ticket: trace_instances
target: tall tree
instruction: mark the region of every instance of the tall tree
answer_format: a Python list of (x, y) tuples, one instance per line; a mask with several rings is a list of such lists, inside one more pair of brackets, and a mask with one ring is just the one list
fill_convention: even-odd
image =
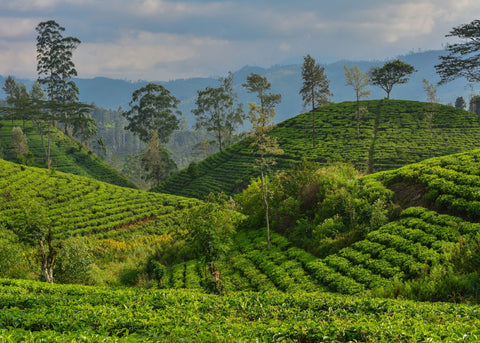
[(138, 137), (145, 143), (150, 140), (152, 132), (156, 132), (161, 143), (166, 143), (172, 132), (178, 128), (179, 120), (177, 116), (181, 116), (181, 112), (177, 110), (178, 105), (180, 102), (176, 97), (172, 95), (168, 89), (161, 85), (153, 83), (149, 84), (133, 92), (129, 111), (123, 112), (123, 116), (127, 119), (128, 125), (124, 128), (139, 136)]
[(229, 72), (228, 77), (219, 79), (221, 85), (215, 88), (207, 87), (203, 90), (198, 91), (196, 102), (196, 108), (191, 111), (197, 117), (196, 128), (198, 129), (203, 128), (210, 132), (214, 133), (218, 143), (219, 151), (222, 151), (224, 144), (230, 140), (237, 127), (243, 123), (243, 112), (242, 105), (237, 102), (237, 95), (233, 90), (233, 73)]
[(391, 62), (385, 63), (382, 67), (378, 67), (372, 68), (369, 72), (369, 76), (372, 84), (378, 86), (382, 89), (387, 93), (387, 99), (390, 99), (390, 93), (394, 85), (399, 84), (404, 84), (408, 82), (408, 75), (412, 74), (415, 70), (414, 66), (403, 62), (397, 59)]
[(252, 145), (258, 157), (255, 160), (255, 166), (260, 172), (260, 183), (265, 212), (265, 216), (267, 235), (267, 244), (270, 248), (270, 233), (269, 206), (271, 195), (271, 193), (268, 188), (268, 183), (267, 174), (271, 171), (270, 168), (277, 163), (275, 157), (277, 155), (283, 154), (283, 150), (279, 146), (276, 137), (272, 137), (268, 133), (273, 127), (273, 119), (275, 115), (275, 108), (263, 109), (260, 106), (254, 103), (249, 103), (249, 109), (248, 118), (252, 125), (252, 127), (249, 134), (253, 141)]
[(312, 137), (313, 147), (315, 148), (316, 143), (315, 138), (315, 110), (318, 105), (325, 105), (328, 101), (328, 97), (334, 95), (329, 92), (329, 81), (324, 72), (324, 67), (320, 67), (309, 54), (304, 57), (304, 62), (302, 66), (302, 73), (303, 85), (299, 92), (302, 96), (305, 108), (310, 103), (312, 107)]
[[(63, 33), (66, 29), (53, 20), (38, 23), (36, 30), (38, 32), (36, 48), (37, 48), (37, 63), (38, 81), (47, 88), (47, 94), (50, 101), (55, 101), (62, 104), (73, 103), (77, 102), (79, 91), (72, 78), (78, 75), (72, 60), (73, 52), (80, 43), (80, 39), (73, 37), (64, 37)], [(64, 124), (65, 133), (68, 134), (68, 126), (70, 122), (69, 113), (65, 111), (61, 113), (56, 113), (57, 119)]]
[(353, 87), (356, 97), (356, 103), (357, 135), (357, 142), (359, 139), (359, 131), (361, 110), (360, 107), (360, 98), (367, 98), (371, 94), (371, 90), (364, 89), (369, 85), (369, 80), (368, 75), (364, 73), (359, 69), (357, 65), (352, 66), (354, 67), (349, 68), (344, 65), (344, 69), (346, 85), (349, 85)]
[(462, 42), (448, 45), (446, 49), (450, 53), (446, 56), (440, 56), (441, 63), (434, 66), (441, 79), (439, 84), (443, 84), (464, 76), (470, 82), (480, 82), (480, 54), (477, 53), (480, 51), (480, 20), (475, 20), (469, 23), (461, 25), (452, 29), (446, 37), (458, 37)]
[(257, 93), (257, 96), (260, 102), (260, 106), (262, 111), (267, 109), (273, 106), (273, 107), (281, 102), (281, 94), (266, 93), (271, 88), (271, 84), (266, 77), (252, 72), (246, 79), (246, 83), (241, 85), (246, 88), (247, 92), (252, 93)]

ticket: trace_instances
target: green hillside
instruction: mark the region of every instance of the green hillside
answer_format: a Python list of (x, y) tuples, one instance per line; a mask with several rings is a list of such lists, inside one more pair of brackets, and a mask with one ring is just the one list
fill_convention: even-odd
[[(358, 179), (349, 178), (344, 185), (336, 174), (332, 174), (338, 184), (331, 182), (326, 171), (311, 170), (330, 186), (336, 219), (351, 217), (353, 211), (364, 208), (384, 194), (392, 194), (398, 206), (385, 207), (390, 212), (381, 226), (360, 227), (354, 241), (321, 258), (303, 249), (277, 231), (271, 233), (271, 247), (267, 247), (264, 227), (250, 226), (251, 220), (238, 225), (231, 248), (217, 266), (221, 279), (221, 296), (208, 294), (211, 290), (204, 261), (192, 255), (182, 236), (183, 231), (192, 235), (199, 227), (186, 227), (184, 219), (189, 210), (202, 207), (205, 203), (198, 200), (125, 188), (62, 172), (24, 166), (0, 160), (0, 243), (4, 247), (0, 252), (0, 277), (40, 279), (37, 267), (38, 255), (34, 246), (24, 243), (12, 223), (13, 218), (34, 214), (35, 222), (42, 222), (45, 215), (62, 255), (83, 263), (82, 256), (64, 254), (76, 247), (94, 259), (88, 278), (62, 281), (111, 285), (135, 285), (149, 288), (107, 288), (47, 284), (9, 279), (0, 280), (0, 341), (70, 341), (80, 337), (85, 341), (170, 341), (195, 336), (202, 340), (235, 340), (240, 339), (318, 341), (430, 341), (453, 340), (478, 341), (478, 305), (427, 303), (382, 298), (478, 303), (480, 284), (478, 272), (480, 225), (479, 207), (480, 199), (480, 149), (469, 152), (434, 158), (393, 170), (372, 174)], [(298, 207), (316, 219), (321, 216), (304, 202)], [(307, 192), (295, 192), (292, 180), (282, 179), (300, 199), (307, 199)], [(299, 171), (291, 174), (311, 187), (313, 181)], [(164, 264), (154, 266), (152, 275), (145, 268), (153, 258)], [(296, 201), (293, 194), (286, 194), (285, 210)], [(320, 208), (331, 204), (315, 195), (309, 202), (318, 201)], [(292, 224), (301, 228), (309, 219), (305, 217)], [(349, 189), (357, 190), (358, 198), (348, 197)], [(346, 171), (339, 167), (327, 169), (330, 173)], [(367, 201), (360, 207), (355, 207), (363, 200)]]
[[(369, 111), (360, 119), (360, 140), (356, 140), (355, 102), (347, 102), (325, 106), (316, 112), (316, 126), (317, 146), (313, 150), (311, 138), (311, 115), (307, 112), (278, 124), (271, 134), (278, 138), (281, 148), (286, 152), (277, 158), (277, 169), (287, 169), (296, 164), (303, 158), (313, 161), (322, 162), (342, 161), (353, 163), (357, 169), (366, 172), (374, 172), (392, 169), (432, 157), (445, 155), (477, 148), (480, 135), (480, 119), (477, 115), (448, 106), (438, 105), (435, 111), (431, 133), (424, 113), (430, 111), (428, 104), (419, 102), (398, 100), (372, 100), (360, 102)], [(255, 157), (246, 139), (218, 153), (197, 164), (193, 164), (159, 186), (155, 191), (204, 199), (211, 192), (224, 192), (230, 195), (238, 192), (247, 186), (251, 178), (257, 176), (257, 171), (252, 167)]]
[[(60, 130), (55, 130), (51, 145), (51, 153), (52, 167), (60, 171), (88, 177), (98, 180), (122, 186), (136, 188), (135, 184), (114, 169), (79, 142), (66, 135)], [(42, 168), (46, 168), (45, 155), (40, 135), (28, 120), (24, 132), (27, 136), (28, 146), (34, 157), (33, 166)], [(15, 161), (16, 157), (11, 148), (12, 127), (17, 126), (23, 128), (23, 121), (14, 121), (13, 126), (11, 121), (3, 119), (0, 123), (0, 157), (7, 160)]]

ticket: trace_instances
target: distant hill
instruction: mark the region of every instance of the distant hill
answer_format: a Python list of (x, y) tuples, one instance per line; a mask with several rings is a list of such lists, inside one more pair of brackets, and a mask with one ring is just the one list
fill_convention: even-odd
[[(60, 130), (56, 130), (52, 137), (51, 150), (52, 167), (57, 170), (64, 172), (83, 176), (125, 187), (137, 188), (135, 184), (104, 161), (89, 149), (79, 142), (71, 137), (67, 136)], [(0, 120), (0, 156), (5, 159), (11, 161), (15, 161), (16, 157), (11, 148), (11, 143), (12, 129), (14, 126), (23, 127), (23, 123), (19, 121), (12, 122), (8, 120)], [(45, 157), (40, 135), (30, 122), (26, 122), (26, 128), (25, 132), (27, 136), (28, 146), (34, 157), (33, 166), (46, 168)]]
[[(373, 172), (392, 169), (429, 158), (469, 150), (479, 146), (480, 128), (480, 119), (477, 115), (445, 105), (438, 105), (434, 115), (432, 132), (429, 130), (425, 116), (428, 104), (420, 102), (400, 100), (368, 100), (360, 103), (369, 110), (360, 120), (360, 140), (356, 140), (355, 102), (347, 102), (329, 105), (319, 109), (316, 114), (316, 125), (317, 147), (313, 149), (311, 136), (311, 114), (304, 113), (284, 121), (271, 131), (271, 135), (277, 137), (281, 147), (285, 153), (277, 158), (276, 169), (286, 169), (298, 163), (302, 158), (323, 163), (330, 161), (352, 162), (358, 169), (365, 172)], [(247, 186), (251, 178), (259, 175), (253, 164), (255, 157), (248, 139), (244, 140), (189, 167), (164, 182), (155, 191), (204, 199), (211, 191), (234, 194)]]
[[(276, 121), (281, 122), (302, 110), (302, 102), (298, 92), (301, 86), (301, 63), (292, 65), (284, 65), (267, 68), (248, 66), (234, 72), (234, 87), (238, 94), (240, 102), (245, 104), (249, 101), (256, 101), (255, 97), (245, 91), (241, 84), (245, 82), (246, 76), (253, 72), (266, 76), (272, 85), (272, 91), (282, 94), (282, 103), (278, 105)], [(127, 108), (133, 91), (147, 84), (147, 81), (130, 81), (97, 77), (92, 79), (75, 79), (80, 91), (80, 100), (87, 103), (94, 103), (98, 106), (109, 109)], [(444, 55), (445, 51), (438, 50), (412, 53), (404, 56), (398, 56), (402, 60), (415, 66), (417, 72), (413, 74), (409, 83), (394, 87), (391, 96), (396, 99), (424, 101), (426, 97), (422, 87), (422, 77), (434, 83), (438, 82), (439, 78), (433, 66), (439, 63), (438, 56)], [(190, 111), (194, 108), (197, 91), (203, 89), (207, 86), (218, 86), (218, 77), (210, 77), (206, 78), (192, 78), (157, 82), (164, 85), (181, 101), (180, 108), (191, 126), (196, 121)], [(331, 101), (338, 102), (351, 100), (355, 97), (352, 88), (345, 85), (343, 66), (358, 65), (361, 70), (366, 72), (372, 67), (382, 65), (386, 61), (340, 61), (325, 65), (327, 75), (330, 82), (330, 90), (334, 95)], [(462, 96), (467, 99), (470, 92), (466, 87), (467, 83), (465, 80), (456, 80), (438, 88), (438, 95), (442, 103), (454, 102), (457, 96)], [(370, 99), (381, 99), (385, 97), (385, 93), (377, 87), (371, 86), (372, 92)], [(20, 80), (30, 88), (33, 80)], [(3, 85), (6, 75), (0, 77), (0, 84)], [(5, 97), (0, 88), (0, 98)], [(322, 65), (321, 60), (316, 61)]]

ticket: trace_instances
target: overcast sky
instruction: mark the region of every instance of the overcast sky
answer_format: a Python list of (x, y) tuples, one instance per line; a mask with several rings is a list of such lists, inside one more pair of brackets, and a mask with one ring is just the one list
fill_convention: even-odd
[(74, 53), (74, 61), (81, 78), (100, 76), (131, 80), (165, 81), (200, 76), (221, 76), (247, 65), (267, 67), (277, 64), (299, 63), (308, 52), (322, 64), (339, 59), (385, 59), (417, 50), (442, 49), (442, 44), (453, 41), (445, 36), (451, 28), (479, 18), (480, 0), (277, 0), (246, 0), (224, 1), (196, 0), (187, 1), (137, 0), (0, 0), (0, 75), (36, 78), (35, 43), (36, 25), (42, 21), (53, 19), (66, 28), (65, 35), (78, 37), (82, 42)]

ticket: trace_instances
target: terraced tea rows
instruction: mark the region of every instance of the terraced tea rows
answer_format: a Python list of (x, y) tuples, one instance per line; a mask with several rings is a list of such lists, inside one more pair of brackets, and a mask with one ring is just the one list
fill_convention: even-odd
[(479, 337), (480, 306), (442, 303), (429, 303), (344, 296), (325, 293), (303, 293), (287, 294), (275, 292), (254, 293), (250, 292), (234, 293), (224, 296), (210, 295), (190, 290), (111, 289), (64, 285), (52, 285), (41, 283), (0, 279), (0, 342), (64, 342), (68, 341), (97, 342), (122, 342), (126, 341), (159, 342), (190, 340), (189, 341), (358, 341), (366, 342), (447, 341), (477, 342)]
[[(60, 171), (88, 177), (113, 184), (126, 187), (137, 188), (133, 183), (90, 151), (84, 148), (80, 143), (65, 135), (61, 131), (56, 130), (52, 137), (51, 152), (52, 167)], [(37, 167), (46, 168), (45, 155), (42, 145), (40, 136), (30, 122), (26, 122), (26, 132), (28, 140), (28, 146), (34, 157), (33, 165)], [(13, 125), (11, 121), (3, 120), (0, 123), (0, 151), (4, 159), (12, 161), (16, 158), (10, 147), (12, 131), (14, 126), (23, 127), (23, 121), (14, 121)]]
[(99, 238), (126, 238), (133, 232), (148, 234), (159, 233), (176, 228), (175, 224), (182, 215), (180, 210), (199, 204), (197, 200), (162, 194), (145, 192), (103, 183), (95, 180), (59, 172), (52, 173), (44, 169), (26, 167), (0, 160), (0, 201), (0, 216), (6, 217), (22, 210), (22, 202), (27, 196), (34, 199), (46, 209), (54, 235), (58, 238), (65, 238), (75, 235), (82, 235), (95, 236)]
[[(391, 100), (374, 100), (360, 102), (367, 110), (360, 123), (360, 140), (356, 136), (355, 103), (347, 102), (325, 106), (316, 112), (316, 124), (317, 146), (313, 150), (311, 139), (311, 117), (309, 113), (301, 114), (279, 124), (271, 131), (271, 135), (277, 137), (284, 154), (277, 157), (276, 170), (284, 170), (298, 163), (302, 158), (323, 163), (330, 161), (352, 162), (359, 170), (372, 172), (396, 168), (428, 158), (464, 151), (477, 147), (477, 138), (480, 134), (480, 119), (477, 115), (448, 106), (438, 105), (435, 110), (432, 132), (428, 129), (425, 114), (427, 104), (419, 102)], [(159, 186), (155, 191), (204, 199), (212, 191), (222, 191), (230, 195), (239, 192), (247, 186), (251, 178), (258, 176), (258, 171), (253, 168), (255, 157), (248, 140), (246, 139), (199, 163), (186, 168)]]
[(450, 213), (466, 218), (472, 221), (480, 221), (480, 150), (475, 150), (470, 152), (431, 159), (415, 164), (407, 166), (391, 172), (380, 174), (378, 178), (383, 179), (385, 184), (390, 187), (405, 186), (414, 185), (418, 190), (416, 196), (438, 211)]

